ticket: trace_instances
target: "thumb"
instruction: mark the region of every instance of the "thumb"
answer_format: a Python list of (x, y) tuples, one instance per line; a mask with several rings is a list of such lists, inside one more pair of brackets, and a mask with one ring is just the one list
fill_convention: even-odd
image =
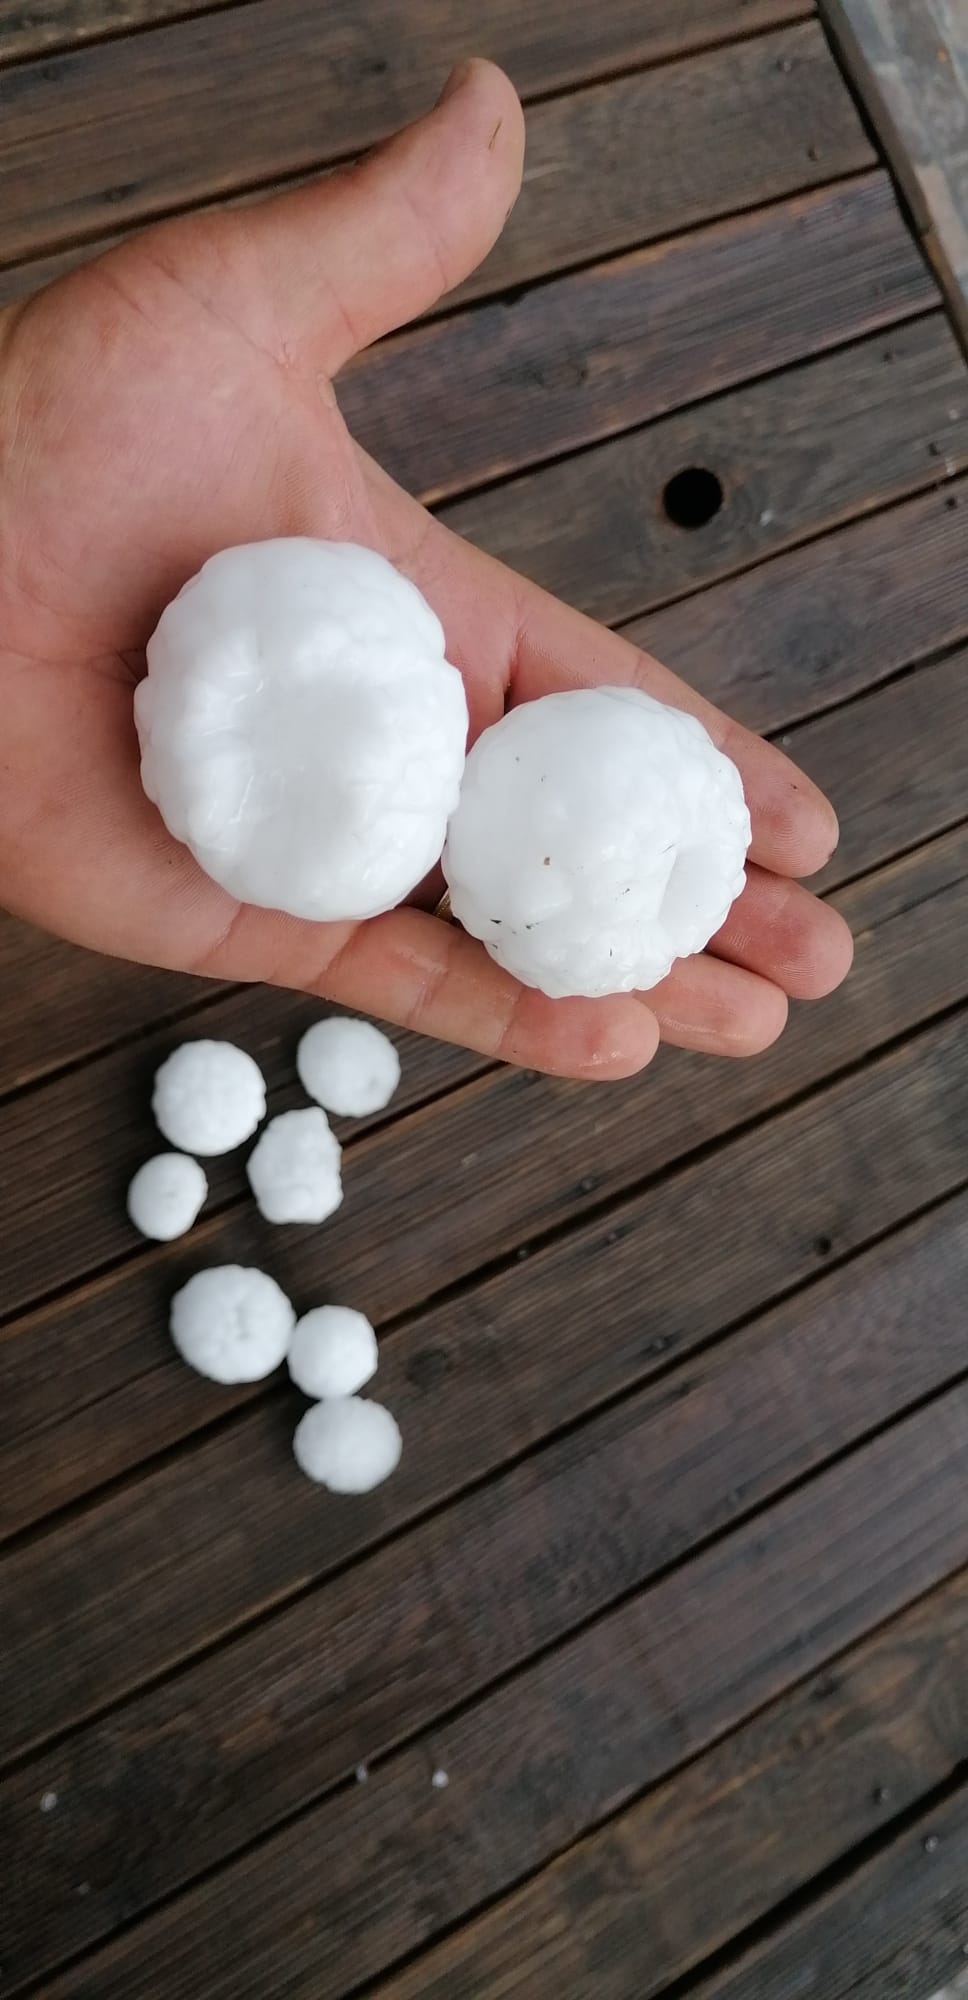
[(493, 246), (520, 188), (524, 143), (523, 113), (512, 84), (496, 66), (477, 58), (455, 69), (433, 111), (382, 145), (356, 167), (247, 209), (244, 228), (259, 254), (279, 319), (296, 351), (332, 374), (355, 352), (424, 311), (471, 272)]

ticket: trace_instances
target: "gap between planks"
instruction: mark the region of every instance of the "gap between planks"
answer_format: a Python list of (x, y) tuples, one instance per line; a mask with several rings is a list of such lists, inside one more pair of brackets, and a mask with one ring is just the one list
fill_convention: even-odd
[[(643, 219), (632, 189), (651, 183), (654, 237), (878, 164), (815, 19), (671, 64), (658, 76), (647, 70), (535, 104), (529, 123), (530, 162), (550, 172), (530, 183), (494, 251), (479, 272), (448, 296), (448, 307), (623, 248), (640, 238)], [(58, 160), (73, 160), (69, 193), (43, 148), (40, 120), (45, 97), (20, 111), (20, 136), (8, 108), (9, 181), (21, 190), (19, 210), (5, 201), (6, 240), (0, 231), (0, 261), (10, 269), (27, 256), (35, 261), (117, 237), (117, 221), (139, 224), (196, 210), (217, 194), (216, 207), (314, 176), (360, 148), (361, 136), (343, 119), (343, 145), (334, 137), (326, 163), (307, 144), (318, 128), (318, 105), (305, 78), (288, 120), (270, 119), (267, 79), (260, 73), (258, 100), (248, 105), (251, 84), (237, 58), (220, 119), (178, 141), (162, 119), (140, 181), (119, 189), (104, 184), (104, 119), (91, 125), (89, 84), (79, 105), (73, 150), (69, 127), (59, 135)], [(112, 110), (111, 144), (144, 159), (144, 118), (125, 140), (136, 82), (110, 77), (120, 107)], [(699, 104), (707, 131), (702, 150), (675, 148), (676, 130), (688, 130)], [(239, 174), (230, 121), (246, 110), (245, 174)], [(613, 150), (623, 130), (627, 173), (618, 175)], [(717, 148), (709, 117), (724, 119), (724, 145)], [(64, 79), (77, 86), (76, 67), (84, 53), (69, 59)], [(177, 115), (177, 92), (164, 104), (168, 119)], [(745, 119), (745, 144), (735, 136), (741, 108)], [(677, 176), (669, 176), (670, 145), (678, 162)], [(125, 67), (116, 46), (111, 69)], [(12, 78), (30, 79), (29, 69), (7, 73)]]
[[(458, 1782), (469, 1780), (468, 1758), (485, 1754), (470, 1748), (484, 1719), (486, 1746), (505, 1745), (493, 1758), (496, 1792), (528, 1773), (529, 1731), (521, 1739), (521, 1718), (569, 1689), (582, 1689), (593, 1706), (612, 1690), (626, 1710), (632, 1742), (655, 1729), (642, 1707), (649, 1680), (625, 1687), (625, 1664), (661, 1644), (677, 1657), (684, 1688), (695, 1682), (697, 1713), (688, 1725), (664, 1713), (645, 1771), (631, 1772), (616, 1716), (610, 1770), (597, 1780), (607, 1788), (600, 1805), (580, 1808), (597, 1822), (611, 1792), (623, 1803), (747, 1717), (741, 1698), (757, 1708), (964, 1566), (968, 1527), (953, 1504), (964, 1456), (968, 1396), (959, 1388), (943, 1399), (945, 1422), (938, 1430), (935, 1401), (822, 1472), (727, 1537), (645, 1587), (636, 1589), (506, 1681), (427, 1725), (427, 1748), (419, 1760), (426, 1773), (438, 1758)], [(249, 1894), (244, 1887), (267, 1850), (274, 1855), (281, 1900), (292, 1902), (281, 1951), (292, 1950), (297, 1960), (314, 1942), (298, 1924), (308, 1867), (318, 1897), (321, 1834), (332, 1812), (343, 1831), (328, 1833), (334, 1866), (354, 1866), (353, 1816), (364, 1814), (360, 1833), (364, 1850), (374, 1831), (366, 1826), (371, 1804), (383, 1824), (375, 1782), (372, 1795), (357, 1786), (320, 1806), (311, 1804), (294, 1819), (261, 1835), (242, 1860), (225, 1863), (213, 1906), (211, 1878), (201, 1905), (198, 1887), (181, 1890), (166, 1916), (145, 1918), (141, 1926), (150, 1952), (179, 1958), (174, 1929), (187, 1919), (188, 1937), (202, 1906), (221, 1950), (226, 1928), (218, 1919), (226, 1897), (243, 1911), (243, 1934), (248, 1923)], [(722, 1601), (724, 1592), (759, 1610), (764, 1652), (742, 1697), (729, 1663), (740, 1636), (732, 1634), (714, 1673), (698, 1635), (710, 1600)], [(240, 1982), (213, 1991), (257, 1991), (248, 1983), (262, 1974), (250, 1961), (265, 1949), (263, 1913), (256, 1899), (245, 1947), (234, 1941), (229, 1953), (244, 1951), (244, 1962), (219, 1972)], [(890, 1479), (896, 1494), (921, 1516), (917, 1539), (906, 1547), (888, 1532), (883, 1519), (883, 1495)], [(343, 1995), (358, 1984), (349, 1967), (344, 1979), (328, 1957), (312, 1990)], [(771, 1617), (763, 1623), (761, 1586), (769, 1573), (774, 1595)], [(553, 1785), (566, 1819), (573, 1817), (563, 1775)], [(844, 1512), (855, 1516), (855, 1533), (845, 1554), (841, 1524)], [(925, 1452), (936, 1469), (936, 1491), (923, 1478)], [(815, 1627), (809, 1605), (819, 1594), (824, 1608)], [(550, 1827), (539, 1835), (546, 1854), (556, 1839)], [(858, 1564), (864, 1575), (864, 1591), (854, 1594)], [(352, 1910), (345, 1919), (352, 1935), (359, 1916)], [(119, 1990), (110, 1981), (96, 1990), (109, 1996)], [(813, 1568), (806, 1552), (818, 1536)], [(405, 1749), (392, 1760), (407, 1769)], [(834, 1576), (838, 1551), (844, 1574)], [(575, 1715), (570, 1728), (586, 1733)], [(841, 1624), (830, 1627), (835, 1605)], [(336, 1862), (346, 1849), (351, 1861)]]

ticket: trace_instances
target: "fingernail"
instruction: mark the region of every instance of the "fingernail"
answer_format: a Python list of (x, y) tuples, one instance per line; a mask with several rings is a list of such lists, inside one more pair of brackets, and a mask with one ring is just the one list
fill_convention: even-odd
[(467, 59), (457, 64), (452, 70), (437, 101), (438, 106), (444, 103), (459, 90), (467, 79), (473, 67), (472, 62)]

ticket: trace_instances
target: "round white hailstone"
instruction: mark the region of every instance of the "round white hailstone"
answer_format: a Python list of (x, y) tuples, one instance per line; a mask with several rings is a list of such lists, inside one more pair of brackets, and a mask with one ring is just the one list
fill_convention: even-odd
[(460, 804), (451, 822), (443, 861), (454, 915), (467, 931), (483, 941), (492, 957), (525, 984), (556, 998), (649, 989), (665, 977), (675, 960), (700, 951), (718, 930), (744, 884), (751, 825), (739, 774), (696, 719), (629, 687), (562, 692), (515, 708), (481, 736), (467, 759)]
[(297, 1050), (297, 1070), (305, 1091), (326, 1109), (338, 1115), (359, 1118), (386, 1108), (398, 1087), (401, 1071), (400, 1058), (394, 1045), (383, 1032), (367, 1021), (346, 1017), (334, 1017), (316, 1022), (302, 1037)]
[(271, 1277), (257, 1269), (231, 1265), (201, 1270), (172, 1299), (170, 1322), (171, 1337), (182, 1358), (199, 1373), (224, 1385), (260, 1380), (272, 1373), (285, 1358), (295, 1321), (295, 1313), (287, 1297)]
[(380, 1404), (354, 1396), (314, 1404), (303, 1416), (294, 1433), (293, 1448), (297, 1463), (308, 1477), (339, 1494), (363, 1494), (381, 1483), (397, 1468), (403, 1443), (395, 1418)]
[(201, 1040), (182, 1044), (164, 1062), (155, 1075), (152, 1110), (160, 1130), (171, 1144), (194, 1154), (210, 1156), (226, 1153), (243, 1144), (260, 1125), (266, 1110), (265, 1082), (257, 1064), (247, 1053), (228, 1042)]
[(334, 1213), (342, 1203), (341, 1148), (322, 1109), (312, 1108), (286, 1112), (272, 1119), (262, 1133), (247, 1163), (248, 1179), (263, 1217), (273, 1223), (321, 1223)]
[(187, 844), (206, 873), (239, 900), (315, 920), (364, 919), (388, 910), (408, 895), (439, 860), (449, 816), (456, 805), (466, 746), (467, 706), (461, 675), (445, 660), (442, 625), (416, 588), (379, 554), (357, 545), (292, 538), (257, 543), (216, 553), (167, 608), (147, 647), (148, 673), (134, 697), (144, 786), (174, 837)]
[(311, 1310), (298, 1321), (288, 1352), (289, 1373), (295, 1384), (312, 1399), (343, 1398), (356, 1394), (375, 1374), (378, 1362), (377, 1339), (371, 1323), (362, 1313), (346, 1307), (326, 1306)]
[(171, 1152), (157, 1155), (148, 1160), (135, 1174), (128, 1189), (127, 1207), (130, 1220), (145, 1237), (159, 1241), (170, 1241), (186, 1233), (197, 1218), (207, 1196), (207, 1178), (198, 1162), (183, 1154)]

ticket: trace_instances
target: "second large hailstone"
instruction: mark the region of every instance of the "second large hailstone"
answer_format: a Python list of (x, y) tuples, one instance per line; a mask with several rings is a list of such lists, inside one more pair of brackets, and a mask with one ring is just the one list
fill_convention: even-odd
[(751, 825), (738, 770), (714, 745), (699, 721), (630, 687), (561, 692), (517, 707), (480, 737), (467, 759), (459, 807), (451, 822), (443, 861), (454, 916), (509, 973), (555, 998), (650, 989), (666, 976), (675, 960), (701, 951), (720, 927), (744, 884)]
[(240, 901), (315, 920), (364, 919), (388, 910), (408, 895), (439, 860), (449, 817), (456, 805), (466, 746), (467, 708), (461, 675), (445, 660), (442, 625), (416, 588), (376, 552), (354, 545), (289, 537), (216, 553), (167, 608), (147, 647), (148, 674), (134, 696), (143, 785), (173, 835), (189, 847), (205, 872)]

